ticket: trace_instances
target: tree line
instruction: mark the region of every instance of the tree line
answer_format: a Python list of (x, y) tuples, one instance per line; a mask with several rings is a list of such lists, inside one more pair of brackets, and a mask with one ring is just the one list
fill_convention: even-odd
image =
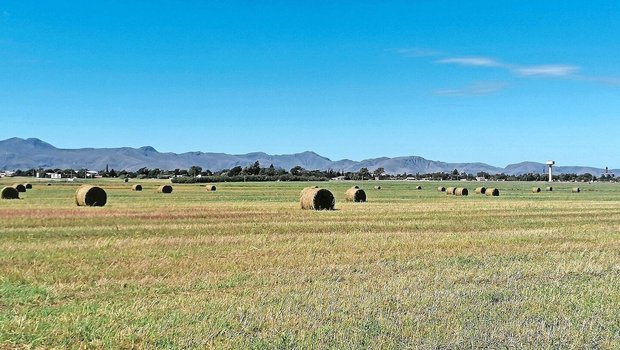
[[(193, 166), (188, 169), (179, 169), (167, 170), (143, 167), (135, 171), (107, 169), (98, 170), (98, 176), (106, 178), (135, 178), (139, 179), (152, 178), (171, 178), (175, 183), (237, 182), (242, 181), (326, 181), (331, 179), (354, 180), (367, 180), (371, 179), (390, 180), (425, 180), (440, 181), (477, 180), (500, 181), (547, 181), (547, 174), (539, 173), (530, 173), (518, 175), (492, 174), (486, 172), (470, 173), (461, 172), (455, 169), (451, 172), (385, 174), (385, 168), (378, 168), (372, 171), (365, 167), (358, 171), (326, 170), (308, 170), (300, 166), (296, 166), (288, 170), (277, 168), (272, 164), (267, 167), (262, 167), (258, 161), (245, 167), (239, 166), (217, 171), (213, 171), (197, 166)], [(44, 174), (49, 173), (58, 174), (63, 178), (87, 178), (87, 169), (34, 169), (16, 170), (13, 175), (34, 177), (37, 173)], [(553, 175), (553, 180), (565, 182), (618, 181), (613, 174), (597, 176), (588, 173), (583, 174), (561, 174)]]

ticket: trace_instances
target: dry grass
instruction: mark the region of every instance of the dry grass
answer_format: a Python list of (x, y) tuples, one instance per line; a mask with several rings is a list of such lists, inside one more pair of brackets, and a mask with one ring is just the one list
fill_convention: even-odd
[(218, 196), (204, 196), (204, 188), (194, 185), (175, 185), (175, 195), (163, 197), (154, 192), (160, 183), (145, 182), (143, 195), (135, 196), (120, 182), (98, 183), (108, 191), (108, 203), (102, 208), (74, 207), (75, 185), (36, 186), (19, 201), (0, 201), (0, 348), (485, 348), (614, 348), (620, 343), (620, 185), (584, 185), (579, 195), (571, 194), (571, 185), (556, 184), (553, 192), (529, 195), (530, 183), (493, 183), (502, 193), (502, 197), (468, 196), (456, 201), (427, 185), (428, 190), (408, 191), (411, 183), (392, 183), (381, 191), (373, 192), (373, 201), (361, 206), (343, 201), (347, 184), (323, 183), (336, 197), (338, 211), (300, 211), (298, 191), (308, 183), (227, 184), (218, 190)]

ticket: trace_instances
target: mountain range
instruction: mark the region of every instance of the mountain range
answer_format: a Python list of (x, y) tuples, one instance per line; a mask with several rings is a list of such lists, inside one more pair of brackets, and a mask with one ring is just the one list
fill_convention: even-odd
[[(513, 175), (544, 172), (547, 166), (543, 163), (525, 162), (509, 165), (504, 168), (493, 166), (483, 163), (451, 163), (429, 160), (419, 156), (409, 156), (389, 158), (385, 157), (355, 161), (346, 159), (334, 161), (310, 151), (295, 154), (271, 155), (261, 152), (236, 155), (222, 153), (194, 152), (179, 153), (159, 152), (151, 146), (140, 147), (60, 149), (37, 138), (22, 139), (16, 137), (0, 141), (0, 169), (7, 170), (39, 168), (50, 169), (84, 169), (101, 170), (107, 168), (119, 170), (136, 170), (143, 167), (169, 170), (176, 169), (187, 169), (194, 165), (214, 171), (240, 166), (244, 167), (258, 161), (263, 166), (273, 165), (277, 168), (289, 169), (298, 166), (311, 170), (326, 170), (357, 171), (363, 167), (373, 170), (382, 166), (388, 174), (450, 172), (455, 169), (468, 173), (486, 172), (491, 174), (502, 173)], [(604, 172), (602, 168), (575, 166), (556, 166), (553, 173), (590, 173), (597, 176)], [(613, 169), (614, 174), (620, 173), (620, 169)]]

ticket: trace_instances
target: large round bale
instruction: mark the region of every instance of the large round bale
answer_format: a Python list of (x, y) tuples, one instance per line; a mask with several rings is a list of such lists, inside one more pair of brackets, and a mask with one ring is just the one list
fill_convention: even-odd
[(553, 187), (549, 186), (550, 187), (546, 187), (546, 191), (550, 191), (549, 192), (553, 191)]
[(456, 188), (454, 187), (450, 187), (446, 188), (446, 191), (445, 191), (447, 195), (454, 195), (455, 193)]
[(208, 191), (212, 192), (216, 191), (216, 186), (214, 185), (206, 185), (206, 191)]
[(22, 184), (21, 184), (17, 183), (19, 184), (14, 184), (11, 186), (9, 186), (14, 188), (19, 192), (26, 192), (26, 187)]
[(457, 196), (468, 196), (468, 192), (467, 188), (456, 188), (454, 194)]
[(495, 188), (487, 188), (485, 192), (486, 196), (499, 196), (500, 194), (499, 190)]
[(13, 187), (8, 186), (3, 188), (2, 187), (1, 195), (1, 199), (19, 199), (19, 192)]
[(161, 193), (168, 194), (172, 193), (173, 189), (174, 188), (170, 185), (162, 185), (158, 188), (158, 192)]
[(366, 202), (366, 194), (364, 190), (360, 189), (356, 186), (354, 186), (346, 191), (345, 193), (345, 197), (346, 201), (359, 202)]
[(300, 196), (303, 196), (304, 192), (305, 191), (309, 189), (317, 189), (320, 187), (318, 186), (309, 186), (311, 187), (306, 187), (301, 190), (300, 192)]
[(82, 185), (77, 189), (75, 198), (77, 206), (104, 206), (107, 201), (107, 195), (105, 191), (101, 188), (96, 186), (86, 185)]
[(446, 190), (446, 188), (442, 186), (440, 186), (437, 188), (438, 192), (445, 192)]
[(475, 189), (475, 193), (478, 194), (485, 194), (486, 190), (486, 188), (484, 187), (478, 187)]
[(325, 189), (316, 188), (310, 187), (311, 188), (306, 188), (302, 191), (300, 199), (300, 204), (302, 209), (317, 210), (334, 210), (335, 204), (335, 199), (333, 195), (329, 190)]
[(422, 187), (418, 185), (417, 187), (416, 185), (416, 190), (421, 190), (422, 188)]
[(381, 186), (374, 186), (374, 189), (377, 190), (381, 190)]
[(539, 193), (541, 192), (541, 188), (539, 187), (533, 187), (532, 189), (532, 193)]
[(141, 191), (143, 190), (142, 185), (138, 184), (133, 184), (135, 185), (132, 185), (131, 189), (133, 190), (131, 191), (137, 191), (135, 192)]
[(574, 187), (576, 188), (572, 188), (572, 193), (580, 193), (581, 191), (579, 187)]
[(28, 183), (25, 183), (24, 185), (26, 189), (31, 189), (33, 188), (32, 184)]

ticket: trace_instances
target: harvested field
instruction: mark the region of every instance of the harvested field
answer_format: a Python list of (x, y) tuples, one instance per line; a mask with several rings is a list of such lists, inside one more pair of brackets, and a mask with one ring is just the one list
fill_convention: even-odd
[[(620, 296), (620, 186), (613, 184), (582, 184), (580, 195), (571, 194), (574, 184), (554, 183), (554, 190), (538, 197), (530, 194), (533, 183), (497, 182), (488, 185), (501, 191), (501, 197), (471, 196), (458, 199), (437, 194), (438, 183), (425, 185), (423, 190), (412, 192), (410, 183), (395, 181), (373, 193), (372, 200), (364, 205), (344, 201), (345, 192), (353, 184), (328, 182), (319, 184), (336, 196), (337, 208), (332, 211), (299, 210), (300, 189), (316, 183), (227, 183), (214, 195), (205, 195), (203, 185), (174, 185), (174, 195), (164, 196), (155, 192), (163, 182), (143, 180), (144, 191), (138, 196), (120, 180), (86, 182), (106, 189), (109, 201), (104, 208), (77, 208), (73, 199), (79, 184), (56, 183), (52, 186), (36, 186), (19, 200), (0, 200), (0, 268), (0, 348), (394, 348), (616, 348), (618, 343)], [(13, 184), (0, 180), (0, 188)], [(452, 187), (466, 185), (447, 182)]]

